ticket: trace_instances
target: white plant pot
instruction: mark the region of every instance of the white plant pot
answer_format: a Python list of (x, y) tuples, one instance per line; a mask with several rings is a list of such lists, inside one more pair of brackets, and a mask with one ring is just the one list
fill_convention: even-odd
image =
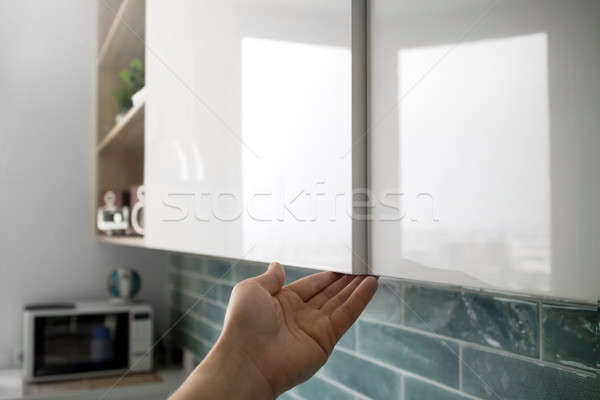
[(125, 111), (120, 113), (115, 116), (115, 122), (117, 125), (121, 123), (121, 122), (125, 117), (125, 116), (127, 113), (127, 111)]
[(131, 99), (134, 106), (134, 107), (139, 105), (145, 102), (146, 96), (146, 88), (144, 87), (141, 89), (133, 95)]

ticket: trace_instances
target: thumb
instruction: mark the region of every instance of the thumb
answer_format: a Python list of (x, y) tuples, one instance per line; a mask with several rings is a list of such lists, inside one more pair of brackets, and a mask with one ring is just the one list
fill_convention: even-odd
[(272, 262), (269, 266), (266, 272), (254, 278), (254, 280), (258, 283), (264, 288), (272, 295), (276, 294), (282, 287), (285, 280), (285, 273), (283, 267), (277, 262)]

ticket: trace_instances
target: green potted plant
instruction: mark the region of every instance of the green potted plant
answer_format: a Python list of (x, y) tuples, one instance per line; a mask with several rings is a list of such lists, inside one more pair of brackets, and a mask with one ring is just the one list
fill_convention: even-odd
[(144, 88), (144, 67), (142, 63), (139, 59), (133, 59), (128, 68), (122, 69), (119, 74), (121, 82), (121, 86), (112, 93), (118, 104), (120, 112), (116, 117), (116, 122), (118, 123), (129, 109), (133, 106), (132, 96)]

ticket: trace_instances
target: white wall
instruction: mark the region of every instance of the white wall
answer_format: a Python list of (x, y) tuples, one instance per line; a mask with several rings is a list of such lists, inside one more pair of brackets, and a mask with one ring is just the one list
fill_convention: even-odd
[(0, 368), (15, 363), (15, 353), (21, 344), (21, 310), (24, 303), (103, 297), (106, 293), (106, 275), (114, 266), (127, 265), (136, 268), (142, 275), (143, 286), (140, 298), (148, 299), (158, 311), (161, 325), (166, 321), (167, 278), (165, 253), (97, 244), (91, 236), (90, 205), (92, 167), (91, 104), (95, 43), (95, 2), (74, 0), (44, 1), (0, 0), (0, 297)]

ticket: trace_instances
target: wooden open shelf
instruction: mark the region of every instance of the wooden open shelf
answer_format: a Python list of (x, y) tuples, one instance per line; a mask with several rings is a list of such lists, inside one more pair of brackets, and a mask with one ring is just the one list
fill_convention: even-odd
[(98, 241), (110, 244), (114, 244), (127, 246), (134, 247), (145, 247), (144, 238), (142, 237), (106, 236), (105, 236), (99, 234), (95, 236)]
[(145, 44), (145, 0), (123, 0), (118, 9), (113, 5), (99, 1), (99, 7), (104, 7), (106, 13), (111, 13), (116, 12), (103, 41), (98, 53), (97, 61), (99, 66), (114, 67), (121, 67), (127, 64), (135, 57), (142, 58), (144, 54)]
[[(129, 67), (132, 60), (138, 59), (145, 63), (145, 20), (146, 0), (97, 0), (97, 56), (95, 72), (96, 87), (94, 112), (96, 121), (92, 151), (94, 156), (95, 176), (92, 212), (93, 226), (96, 227), (97, 209), (104, 205), (103, 195), (108, 190), (113, 190), (119, 197), (123, 192), (131, 190), (132, 185), (144, 184), (144, 155), (145, 103), (138, 104), (130, 109), (119, 123), (115, 124), (115, 117), (119, 111), (119, 106), (114, 96), (115, 91), (122, 85), (119, 74), (122, 69)], [(135, 247), (144, 247), (144, 237), (108, 236), (94, 228), (94, 237), (100, 242)]]
[(143, 149), (144, 141), (144, 124), (145, 102), (131, 108), (124, 117), (123, 120), (107, 133), (97, 145), (96, 152), (101, 153), (112, 149), (127, 150)]

